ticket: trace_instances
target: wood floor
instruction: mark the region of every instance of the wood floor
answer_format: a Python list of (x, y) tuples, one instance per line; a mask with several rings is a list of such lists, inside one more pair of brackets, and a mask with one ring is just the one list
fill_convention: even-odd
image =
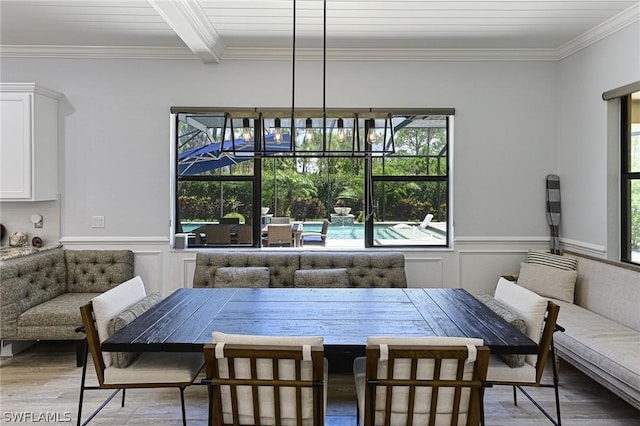
[[(0, 361), (0, 424), (75, 424), (77, 418), (79, 387), (82, 369), (75, 367), (74, 345), (64, 343), (41, 342), (12, 358), (5, 358)], [(560, 393), (563, 425), (640, 425), (640, 412), (611, 393), (566, 363), (562, 363), (560, 374)], [(177, 389), (128, 390), (125, 408), (121, 407), (119, 397), (110, 402), (90, 424), (95, 425), (181, 425), (179, 394)], [(486, 425), (546, 425), (550, 424), (524, 396), (518, 395), (519, 406), (513, 406), (511, 387), (498, 387), (487, 390), (485, 400)], [(349, 365), (336, 366), (330, 365), (327, 422), (329, 426), (356, 425), (355, 393)], [(192, 386), (185, 391), (187, 419), (189, 425), (207, 425), (207, 394), (205, 386)], [(107, 397), (108, 391), (86, 391), (83, 419)], [(535, 398), (552, 411), (554, 406), (553, 389), (532, 389)], [(89, 364), (91, 381), (95, 383), (93, 366)]]

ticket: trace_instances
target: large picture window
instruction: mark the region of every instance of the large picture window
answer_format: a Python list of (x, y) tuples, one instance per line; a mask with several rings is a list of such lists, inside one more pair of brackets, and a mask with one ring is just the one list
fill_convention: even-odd
[[(302, 249), (331, 248), (416, 247), (447, 248), (452, 240), (450, 223), (451, 116), (418, 112), (392, 114), (392, 128), (396, 152), (386, 156), (328, 156), (318, 155), (286, 156), (263, 154), (259, 156), (235, 155), (224, 150), (233, 141), (246, 141), (246, 129), (239, 125), (233, 129), (233, 137), (225, 123), (225, 112), (201, 109), (197, 111), (172, 111), (175, 122), (175, 165), (174, 232), (182, 237), (188, 247), (200, 248), (225, 246), (258, 247), (272, 246), (267, 236), (269, 225), (284, 221), (292, 225), (291, 241), (279, 241), (278, 246), (295, 246)], [(259, 120), (251, 120), (250, 137), (264, 131), (266, 136), (273, 138), (271, 126), (259, 127)], [(321, 140), (323, 135), (319, 134), (313, 140)]]

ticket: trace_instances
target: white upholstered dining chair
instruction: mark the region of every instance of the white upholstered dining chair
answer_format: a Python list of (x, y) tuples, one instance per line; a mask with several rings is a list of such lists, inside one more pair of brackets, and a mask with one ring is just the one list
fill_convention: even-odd
[(483, 389), (489, 358), (489, 348), (484, 346), (481, 339), (445, 337), (402, 338), (395, 337), (368, 337), (366, 355), (354, 360), (354, 373), (358, 406), (358, 425), (404, 425), (408, 424), (423, 425), (479, 425), (482, 421), (482, 410)]
[[(559, 306), (545, 298), (504, 278), (500, 278), (495, 293), (495, 299), (500, 303), (520, 316), (526, 322), (527, 335), (540, 346), (536, 355), (527, 355), (519, 366), (510, 366), (500, 357), (492, 354), (487, 375), (487, 381), (493, 385), (508, 385), (513, 386), (514, 405), (517, 405), (517, 388), (555, 425), (561, 424), (557, 367), (555, 361), (555, 351), (553, 341), (553, 332), (564, 330), (556, 324), (559, 311)], [(555, 395), (556, 420), (527, 392), (522, 388), (526, 386), (554, 388)], [(552, 375), (552, 383), (542, 383), (544, 369), (550, 356), (551, 357)]]
[(213, 332), (213, 343), (204, 346), (206, 377), (202, 382), (209, 385), (209, 425), (219, 426), (240, 424), (245, 425), (276, 424), (287, 425), (324, 425), (327, 391), (327, 362), (324, 358), (323, 337), (267, 336), (237, 335)]
[[(147, 296), (142, 279), (138, 276), (96, 297), (88, 304), (80, 307), (86, 341), (78, 410), (78, 426), (88, 424), (122, 389), (122, 407), (125, 401), (125, 388), (144, 388), (175, 387), (180, 389), (182, 409), (183, 425), (186, 425), (184, 398), (184, 389), (191, 384), (202, 368), (203, 360), (201, 353), (177, 353), (155, 352), (136, 353), (128, 352), (118, 353), (102, 352), (101, 343), (160, 300), (159, 295), (154, 294)], [(110, 396), (81, 424), (84, 392), (98, 389), (114, 389)], [(86, 386), (86, 376), (88, 352), (90, 352), (97, 376), (98, 386)]]

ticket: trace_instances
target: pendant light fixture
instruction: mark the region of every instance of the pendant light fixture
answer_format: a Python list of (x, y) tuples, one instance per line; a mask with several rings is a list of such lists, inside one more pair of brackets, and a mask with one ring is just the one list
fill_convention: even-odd
[[(297, 0), (292, 0), (293, 4), (291, 105), (290, 111), (286, 112), (281, 109), (258, 109), (228, 112), (225, 116), (225, 128), (222, 133), (232, 141), (228, 144), (223, 144), (223, 150), (229, 149), (236, 155), (295, 157), (365, 157), (389, 155), (395, 152), (392, 117), (390, 113), (378, 112), (371, 109), (328, 109), (326, 105), (327, 30), (327, 0), (323, 0), (323, 46), (322, 57), (323, 73), (322, 90), (323, 94), (321, 109), (311, 109), (297, 110), (295, 105), (296, 83), (296, 36)], [(233, 123), (234, 119), (242, 119), (242, 132), (240, 140), (236, 140)], [(364, 129), (365, 143), (360, 142), (361, 129)], [(226, 129), (232, 130), (228, 135)]]

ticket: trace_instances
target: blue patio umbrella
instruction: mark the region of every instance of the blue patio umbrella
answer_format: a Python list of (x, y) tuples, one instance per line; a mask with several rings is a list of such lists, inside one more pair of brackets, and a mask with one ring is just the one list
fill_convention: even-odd
[[(211, 143), (204, 146), (183, 152), (178, 155), (178, 168), (179, 176), (190, 176), (199, 174), (206, 171), (213, 170), (253, 159), (253, 155), (235, 155), (229, 151), (232, 149), (232, 141), (224, 141), (224, 149), (221, 151), (221, 143), (217, 142)], [(265, 137), (265, 144), (268, 151), (290, 151), (290, 139), (289, 134), (282, 134), (282, 143), (278, 144), (274, 141), (274, 135), (270, 134)], [(250, 154), (254, 146), (254, 141), (245, 142), (243, 139), (236, 139), (235, 142), (236, 151), (245, 151)]]

